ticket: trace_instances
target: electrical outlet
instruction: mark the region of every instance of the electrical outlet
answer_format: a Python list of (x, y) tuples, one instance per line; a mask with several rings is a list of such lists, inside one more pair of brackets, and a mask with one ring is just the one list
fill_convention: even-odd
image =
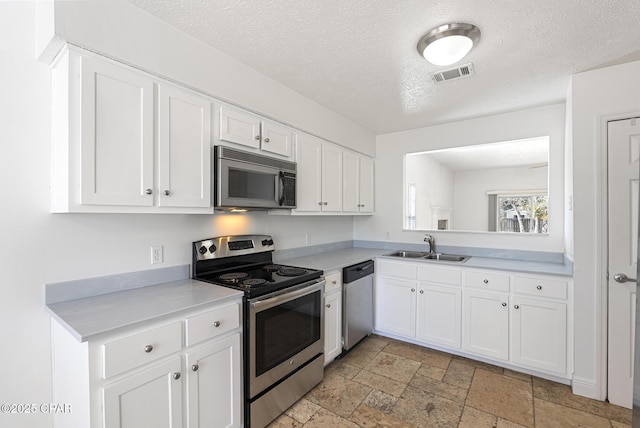
[(159, 264), (163, 263), (163, 246), (152, 246), (151, 249), (151, 264)]

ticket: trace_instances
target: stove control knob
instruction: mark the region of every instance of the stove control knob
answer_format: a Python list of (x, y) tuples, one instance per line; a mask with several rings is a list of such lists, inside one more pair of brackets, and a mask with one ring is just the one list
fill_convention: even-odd
[(214, 253), (217, 249), (218, 248), (214, 245), (216, 244), (212, 244), (209, 248), (209, 252), (212, 253)]
[(205, 246), (201, 246), (199, 249), (200, 254), (204, 254), (203, 255), (207, 252), (207, 248)]
[(266, 246), (268, 245), (268, 241), (269, 240), (265, 239), (261, 241), (262, 245), (262, 246)]
[(269, 238), (268, 243), (270, 246), (274, 245), (274, 242), (271, 238), (270, 240)]

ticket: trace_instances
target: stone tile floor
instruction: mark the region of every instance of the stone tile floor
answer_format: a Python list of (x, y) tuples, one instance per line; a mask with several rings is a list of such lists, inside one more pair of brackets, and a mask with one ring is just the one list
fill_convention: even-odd
[(341, 359), (335, 361), (326, 368), (324, 380), (271, 424), (269, 428), (329, 427), (333, 428), (384, 427), (444, 427), (477, 428), (556, 427), (560, 428), (577, 427), (631, 428), (631, 410), (574, 395), (568, 386), (483, 363), (376, 335), (372, 335)]

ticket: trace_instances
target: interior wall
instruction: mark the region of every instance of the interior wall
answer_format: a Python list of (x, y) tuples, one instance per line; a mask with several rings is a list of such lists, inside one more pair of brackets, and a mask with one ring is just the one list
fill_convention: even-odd
[(607, 118), (640, 113), (640, 61), (573, 75), (571, 83), (571, 107), (570, 114), (573, 154), (573, 208), (574, 272), (575, 292), (574, 297), (575, 317), (575, 364), (574, 391), (596, 398), (604, 398), (606, 383), (606, 334), (606, 313), (603, 309), (606, 293), (606, 242), (602, 223), (603, 215), (603, 188), (606, 184), (604, 173), (603, 152), (606, 143), (603, 122)]
[(548, 175), (546, 167), (532, 168), (526, 166), (514, 168), (500, 168), (480, 170), (456, 171), (454, 175), (454, 197), (453, 213), (455, 229), (462, 230), (488, 231), (489, 209), (488, 192), (546, 189), (548, 184)]
[[(34, 41), (37, 26), (34, 19), (36, 2), (0, 2), (0, 68), (4, 83), (0, 102), (2, 153), (0, 160), (0, 180), (4, 184), (2, 208), (0, 212), (0, 270), (2, 277), (0, 284), (0, 341), (2, 348), (0, 355), (0, 396), (3, 403), (52, 403), (50, 333), (50, 318), (44, 307), (44, 284), (191, 263), (191, 241), (225, 234), (264, 233), (273, 235), (278, 250), (305, 246), (307, 234), (310, 245), (353, 239), (352, 217), (308, 217), (270, 216), (265, 213), (200, 215), (50, 214), (51, 120), (51, 75), (47, 65), (34, 59)], [(254, 106), (262, 106), (262, 97), (288, 100), (287, 111), (299, 109), (298, 116), (315, 116), (308, 124), (321, 132), (328, 131), (342, 140), (353, 133), (358, 135), (358, 127), (327, 113), (321, 113), (318, 107), (271, 82), (263, 93), (252, 87), (250, 93), (243, 94), (243, 100), (254, 100)], [(188, 37), (178, 36), (171, 29), (156, 30), (159, 40), (176, 37), (161, 53), (165, 56), (174, 54), (168, 47), (181, 51), (180, 56), (192, 69), (196, 61), (204, 67), (218, 67), (231, 74), (235, 66), (239, 74), (260, 82), (256, 73), (220, 55), (211, 54)], [(51, 415), (40, 413), (28, 415), (0, 413), (0, 427), (47, 428), (53, 424)], [(112, 25), (110, 33), (123, 42), (141, 47), (135, 35), (122, 34), (132, 22), (120, 27), (107, 18)], [(150, 265), (150, 249), (151, 245), (163, 245), (164, 264)], [(109, 35), (104, 22), (96, 30), (98, 39)], [(230, 86), (234, 95), (241, 90), (240, 83), (234, 80)], [(154, 51), (141, 55), (149, 64), (153, 63)], [(216, 85), (223, 87), (224, 81), (217, 81)], [(197, 76), (207, 74), (202, 68)], [(218, 80), (225, 77), (214, 73)], [(293, 121), (297, 116), (286, 116)], [(361, 135), (360, 142), (368, 140)]]
[(431, 150), (508, 141), (543, 136), (550, 136), (549, 158), (550, 208), (550, 235), (544, 236), (471, 232), (460, 232), (432, 231), (436, 241), (442, 245), (510, 249), (526, 249), (532, 251), (564, 252), (564, 164), (565, 108), (563, 103), (515, 112), (377, 136), (376, 179), (376, 215), (372, 217), (354, 218), (354, 239), (414, 243), (422, 243), (424, 232), (403, 230), (403, 154)]
[[(416, 229), (420, 230), (437, 228), (437, 223), (434, 225), (433, 216), (433, 207), (446, 207), (451, 209), (453, 205), (453, 174), (449, 169), (427, 155), (429, 154), (418, 154), (405, 157), (405, 174), (407, 183), (413, 182), (416, 186)], [(406, 197), (406, 187), (403, 191)]]

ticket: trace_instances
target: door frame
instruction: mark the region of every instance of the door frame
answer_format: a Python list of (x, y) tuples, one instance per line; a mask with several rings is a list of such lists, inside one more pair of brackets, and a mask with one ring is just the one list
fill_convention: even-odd
[(600, 291), (596, 293), (596, 297), (599, 301), (596, 307), (600, 312), (597, 317), (600, 321), (596, 327), (596, 339), (599, 344), (598, 348), (599, 354), (595, 357), (599, 363), (596, 368), (596, 378), (601, 384), (596, 387), (602, 400), (606, 399), (608, 395), (608, 299), (609, 287), (607, 273), (609, 264), (608, 227), (609, 216), (608, 209), (608, 149), (609, 145), (608, 134), (608, 122), (630, 119), (640, 117), (640, 111), (636, 110), (631, 112), (600, 116), (598, 132), (600, 136), (599, 152), (600, 155), (596, 163), (596, 179), (601, 182), (595, 187), (599, 188), (600, 194), (596, 193), (596, 198), (600, 198), (597, 206), (599, 211), (596, 215), (601, 219), (598, 223), (597, 244), (598, 249), (596, 255), (601, 262), (597, 266), (598, 273), (596, 286)]

